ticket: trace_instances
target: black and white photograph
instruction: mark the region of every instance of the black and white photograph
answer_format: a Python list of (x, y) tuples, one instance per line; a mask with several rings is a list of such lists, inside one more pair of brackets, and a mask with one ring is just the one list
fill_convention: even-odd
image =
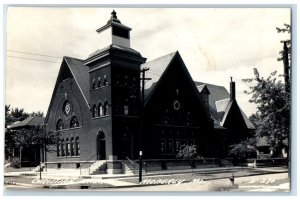
[(51, 193), (60, 192), (116, 192), (193, 192), (235, 193), (245, 192), (249, 195), (259, 193), (286, 195), (291, 191), (292, 141), (291, 127), (292, 119), (293, 63), (292, 14), (292, 6), (214, 7), (189, 6), (184, 7), (84, 6), (21, 6), (7, 5), (4, 14), (4, 74), (5, 130), (3, 135), (4, 169), (3, 179), (5, 192), (35, 191)]

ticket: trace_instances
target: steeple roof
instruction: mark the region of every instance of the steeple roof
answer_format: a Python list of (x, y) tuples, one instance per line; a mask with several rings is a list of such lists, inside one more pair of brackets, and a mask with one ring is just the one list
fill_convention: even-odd
[(113, 10), (111, 14), (111, 18), (108, 20), (107, 24), (103, 26), (96, 30), (96, 32), (100, 33), (101, 32), (109, 27), (114, 26), (116, 26), (120, 28), (124, 29), (128, 31), (131, 31), (132, 29), (122, 24), (120, 20), (117, 17), (117, 13)]

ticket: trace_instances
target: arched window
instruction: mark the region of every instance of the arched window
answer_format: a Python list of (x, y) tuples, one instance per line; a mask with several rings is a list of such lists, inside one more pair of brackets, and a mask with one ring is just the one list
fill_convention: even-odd
[(57, 157), (60, 157), (61, 155), (61, 142), (59, 138), (57, 141)]
[(103, 114), (102, 105), (101, 101), (98, 105), (97, 109), (98, 113), (98, 116), (102, 116)]
[(93, 79), (92, 88), (93, 89), (95, 89), (96, 86), (95, 79)]
[(108, 85), (108, 83), (106, 75), (104, 75), (104, 78), (103, 85), (106, 86)]
[(75, 142), (75, 147), (76, 151), (75, 149), (75, 155), (78, 156), (80, 155), (80, 148), (79, 137), (76, 137)]
[(76, 116), (74, 116), (71, 118), (70, 127), (70, 128), (79, 127), (79, 122)]
[(97, 114), (97, 109), (96, 105), (93, 105), (92, 110), (92, 118), (95, 118)]
[(98, 77), (98, 87), (99, 89), (102, 85), (101, 81), (101, 77)]
[(102, 107), (103, 107), (103, 115), (108, 115), (108, 103), (109, 102), (105, 101)]
[(57, 122), (56, 126), (56, 130), (60, 130), (64, 129), (64, 125), (62, 119), (59, 119)]
[(129, 104), (128, 106), (129, 102), (128, 104), (128, 99), (125, 100), (124, 109), (124, 115), (129, 115)]
[(75, 154), (75, 146), (74, 139), (75, 138), (71, 137), (70, 142), (70, 148), (71, 156), (74, 156)]
[(70, 156), (70, 145), (69, 138), (66, 138), (66, 156)]
[(65, 142), (63, 138), (61, 141), (61, 156), (65, 156)]

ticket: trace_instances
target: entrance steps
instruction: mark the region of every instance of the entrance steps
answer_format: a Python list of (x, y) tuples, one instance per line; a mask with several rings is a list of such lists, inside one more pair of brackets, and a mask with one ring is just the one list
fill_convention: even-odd
[[(123, 174), (130, 175), (138, 175), (139, 173), (139, 164), (135, 161), (129, 160), (131, 161), (125, 160), (122, 161), (123, 169)], [(145, 168), (142, 168), (142, 173), (145, 174), (146, 174), (146, 172)]]
[(107, 170), (107, 167), (106, 160), (98, 160), (96, 161), (87, 168), (83, 169), (82, 170), (82, 174), (87, 175), (104, 174), (106, 174)]

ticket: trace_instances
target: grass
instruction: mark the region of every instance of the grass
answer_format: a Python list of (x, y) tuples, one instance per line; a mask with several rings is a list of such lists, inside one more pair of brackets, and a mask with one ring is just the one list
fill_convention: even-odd
[(238, 188), (238, 184), (227, 183), (223, 182), (217, 182), (215, 183), (211, 183), (209, 186), (209, 191), (214, 191), (218, 192), (231, 191)]

